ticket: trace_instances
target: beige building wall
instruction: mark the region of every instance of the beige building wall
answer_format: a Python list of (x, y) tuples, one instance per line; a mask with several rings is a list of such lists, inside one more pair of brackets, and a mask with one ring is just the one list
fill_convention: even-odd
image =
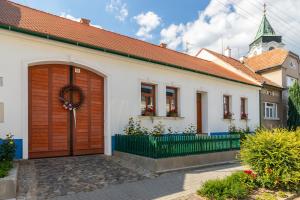
[[(261, 126), (267, 128), (274, 128), (281, 127), (284, 125), (283, 108), (281, 89), (265, 85), (260, 92), (260, 108), (261, 122)], [(266, 119), (265, 116), (264, 102), (274, 103), (278, 104), (277, 105), (278, 113), (278, 119)]]
[[(268, 71), (262, 73), (263, 76), (271, 80), (279, 85), (283, 88), (282, 95), (282, 106), (280, 106), (281, 110), (278, 110), (278, 114), (282, 115), (281, 119), (284, 126), (288, 125), (287, 124), (288, 114), (288, 86), (289, 88), (288, 81), (289, 77), (296, 79), (298, 81), (300, 80), (299, 65), (299, 59), (298, 57), (293, 55), (294, 54), (289, 54), (287, 58), (283, 64), (276, 69)], [(269, 97), (265, 97), (267, 98), (266, 101)], [(262, 111), (264, 111), (263, 108)]]

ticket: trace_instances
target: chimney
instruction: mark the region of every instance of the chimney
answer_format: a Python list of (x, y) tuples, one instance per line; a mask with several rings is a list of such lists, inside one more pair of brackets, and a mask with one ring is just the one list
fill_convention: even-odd
[(231, 48), (228, 46), (225, 50), (224, 55), (228, 57), (231, 57)]
[(165, 43), (160, 43), (160, 45), (159, 46), (163, 48), (166, 48), (167, 46), (167, 44)]
[(89, 19), (81, 18), (80, 21), (80, 23), (86, 25), (90, 25), (90, 20)]
[(243, 56), (239, 59), (241, 63), (244, 63), (247, 57), (245, 56)]

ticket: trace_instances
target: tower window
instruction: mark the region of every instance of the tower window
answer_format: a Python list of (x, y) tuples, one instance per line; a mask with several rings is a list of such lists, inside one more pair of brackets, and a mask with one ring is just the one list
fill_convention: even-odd
[(269, 49), (270, 51), (276, 48), (273, 47), (270, 47)]

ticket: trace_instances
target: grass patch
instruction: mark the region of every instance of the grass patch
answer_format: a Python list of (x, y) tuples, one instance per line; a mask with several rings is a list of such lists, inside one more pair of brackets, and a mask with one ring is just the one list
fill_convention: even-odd
[(8, 175), (9, 171), (13, 168), (13, 164), (12, 161), (0, 161), (0, 178), (2, 178)]
[(256, 188), (255, 185), (255, 178), (250, 175), (243, 172), (237, 172), (229, 176), (224, 179), (208, 180), (210, 181), (205, 182), (203, 186), (196, 192), (200, 195), (208, 198), (209, 199), (219, 200), (234, 199), (244, 199), (250, 194), (252, 190)]

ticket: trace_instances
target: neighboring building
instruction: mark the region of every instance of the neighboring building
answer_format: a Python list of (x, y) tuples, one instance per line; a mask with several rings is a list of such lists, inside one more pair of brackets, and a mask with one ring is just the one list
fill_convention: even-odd
[[(172, 127), (176, 131), (182, 132), (188, 125), (193, 124), (197, 126), (199, 132), (204, 133), (227, 132), (232, 120), (239, 127), (249, 126), (253, 131), (259, 124), (259, 112), (258, 108), (260, 84), (256, 81), (233, 72), (215, 63), (174, 51), (162, 46), (152, 44), (91, 26), (87, 19), (76, 22), (10, 2), (0, 0), (0, 83), (0, 137), (4, 137), (7, 132), (13, 133), (18, 141), (18, 153), (22, 152), (23, 158), (33, 158), (63, 156), (99, 153), (111, 154), (112, 147), (111, 143), (113, 134), (122, 133), (130, 116), (141, 120), (143, 126), (150, 128), (160, 121), (168, 127)], [(75, 113), (64, 109), (61, 95), (68, 99), (68, 95), (75, 100), (80, 100), (80, 91), (83, 92), (84, 101)], [(77, 85), (80, 90), (76, 89), (73, 95), (61, 89), (69, 85)], [(252, 120), (245, 121), (245, 116)]]
[(264, 11), (264, 14), (260, 25), (254, 40), (249, 46), (249, 52), (247, 57), (250, 57), (255, 56), (267, 51), (277, 48), (282, 48), (285, 46), (282, 42), (282, 36), (277, 35), (272, 27), (269, 22), (266, 16), (266, 11)]
[[(256, 82), (262, 86), (260, 93), (260, 104), (257, 104), (256, 109), (260, 111), (260, 125), (267, 128), (283, 127), (284, 123), (282, 95), (282, 87), (278, 84), (270, 80), (274, 79), (269, 79), (256, 73), (250, 68), (238, 60), (231, 57), (230, 49), (228, 48), (225, 52), (226, 55), (222, 55), (213, 51), (206, 49), (201, 49), (197, 55), (197, 57), (211, 61), (233, 72), (238, 74), (243, 77)], [(244, 128), (243, 126), (238, 128)]]
[[(273, 49), (273, 50), (265, 52), (261, 54), (244, 60), (244, 64), (249, 67), (258, 74), (270, 80), (278, 85), (283, 88), (282, 97), (282, 108), (280, 108), (280, 105), (272, 105), (265, 102), (265, 106), (261, 107), (265, 109), (265, 118), (269, 117), (268, 116), (268, 109), (272, 110), (271, 114), (272, 113), (279, 113), (282, 111), (282, 118), (283, 126), (287, 126), (288, 104), (288, 88), (292, 85), (294, 81), (298, 81), (300, 77), (299, 65), (300, 61), (299, 60), (299, 56), (294, 53), (284, 49)], [(276, 93), (269, 93), (276, 96)], [(276, 119), (276, 114), (274, 116)]]
[(248, 57), (244, 57), (239, 61), (231, 57), (231, 51), (229, 47), (225, 51), (225, 56), (203, 48), (197, 55), (197, 57), (211, 61), (227, 69), (252, 81), (257, 81), (262, 87), (260, 94), (260, 104), (256, 109), (260, 108), (261, 116), (261, 125), (268, 128), (281, 127), (287, 127), (288, 99), (288, 88), (292, 85), (293, 81), (298, 81), (300, 77), (299, 76), (300, 71), (299, 66), (299, 56), (294, 53), (287, 50), (283, 49), (284, 45), (282, 42), (282, 37), (277, 35), (266, 17), (266, 12), (264, 12), (263, 18), (255, 38), (254, 41), (250, 45)]

